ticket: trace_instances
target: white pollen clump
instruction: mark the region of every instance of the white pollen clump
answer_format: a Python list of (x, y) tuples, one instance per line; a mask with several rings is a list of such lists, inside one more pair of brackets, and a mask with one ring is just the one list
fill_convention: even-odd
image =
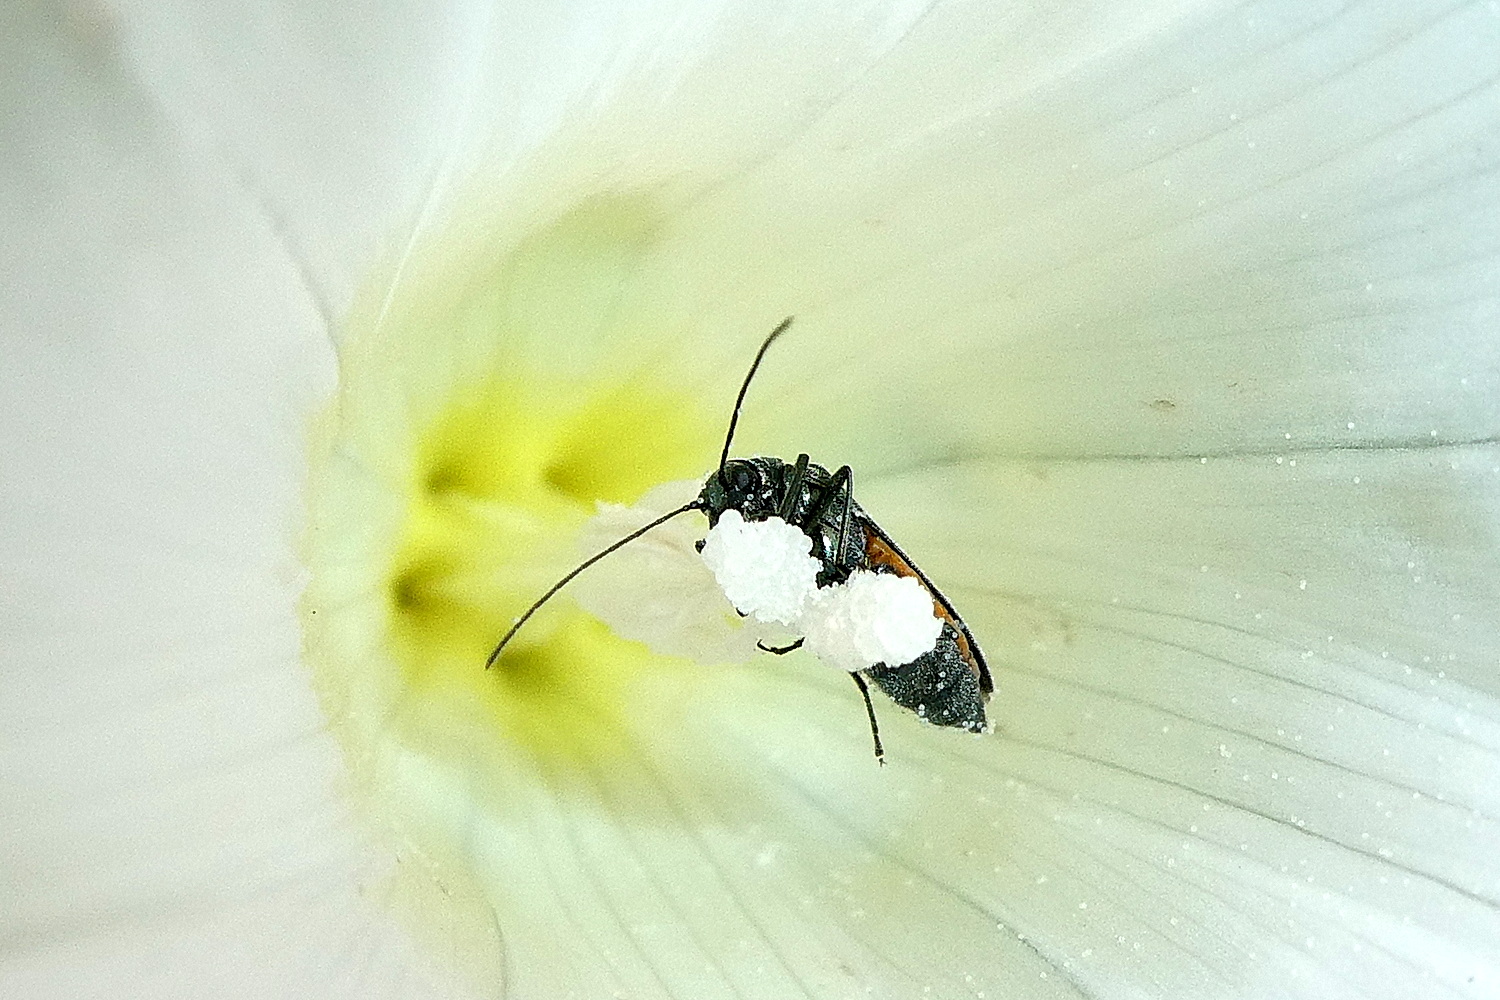
[(816, 576), (821, 563), (810, 555), (812, 539), (800, 529), (775, 516), (759, 521), (746, 522), (739, 511), (731, 508), (725, 511), (707, 535), (701, 554), (728, 600), (740, 611), (762, 622), (792, 625), (798, 621), (809, 598), (816, 589)]
[(893, 667), (905, 664), (934, 649), (944, 622), (936, 615), (932, 598), (915, 578), (856, 569), (846, 583), (825, 588), (814, 594), (798, 626), (805, 637), (805, 647), (829, 665), (848, 672), (863, 670), (882, 662)]

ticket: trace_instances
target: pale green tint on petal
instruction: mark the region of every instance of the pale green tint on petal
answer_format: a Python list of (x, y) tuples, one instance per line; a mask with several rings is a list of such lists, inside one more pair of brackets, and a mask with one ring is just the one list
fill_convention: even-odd
[[(1486, 994), (1495, 987), (1500, 876), (1492, 858), (1500, 823), (1494, 776), (1500, 763), (1500, 703), (1464, 683), (1494, 689), (1500, 452), (1484, 447), (1372, 453), (1322, 452), (1225, 460), (971, 463), (929, 469), (866, 486), (866, 502), (948, 588), (999, 662), (993, 716), (1008, 745), (996, 753), (1011, 773), (1094, 804), (1109, 832), (1088, 849), (1115, 850), (1195, 886), (1172, 903), (1215, 898), (1243, 915), (1225, 923), (1179, 914), (1200, 938), (1231, 923), (1242, 947), (1303, 967), (1308, 995)], [(1174, 937), (1148, 896), (1113, 887), (1121, 903), (1157, 932)], [(969, 752), (977, 767), (997, 761)]]
[[(746, 446), (787, 450), (809, 440), (795, 423), (809, 409), (839, 407), (852, 419), (823, 426), (817, 444), (873, 471), (932, 454), (1197, 454), (1267, 447), (1282, 438), (1324, 444), (1488, 438), (1496, 432), (1496, 231), (1494, 59), (1500, 26), (1485, 3), (1181, 2), (1152, 4), (795, 6), (795, 11), (707, 4), (428, 6), (412, 21), (317, 5), (288, 17), (224, 6), (134, 9), (123, 30), (164, 107), (190, 137), (223, 154), (279, 223), (290, 247), (315, 265), (327, 300), (343, 304), (373, 248), (398, 258), (472, 176), (489, 178), (480, 196), (519, 232), (605, 190), (650, 190), (662, 201), (662, 231), (616, 303), (624, 328), (647, 322), (740, 346), (790, 311), (811, 329), (761, 388), (766, 414), (746, 427)], [(684, 352), (672, 374), (721, 392), (729, 356), (709, 346)], [(246, 46), (275, 56), (245, 65)]]
[(938, 5), (786, 148), (713, 186), (674, 221), (671, 245), (639, 282), (642, 301), (675, 294), (711, 328), (737, 325), (743, 313), (798, 312), (804, 325), (766, 376), (745, 445), (789, 452), (808, 445), (807, 413), (840, 410), (849, 418), (812, 427), (819, 451), (870, 471), (933, 455), (1203, 454), (1269, 448), (1284, 440), (1330, 446), (1491, 438), (1500, 424), (1496, 325), (1499, 107), (1494, 75), (1500, 23), (1485, 3), (1306, 3), (1299, 0), (1159, 10), (1100, 52), (1084, 20), (1054, 23), (1031, 12), (987, 10), (982, 31), (973, 5)]

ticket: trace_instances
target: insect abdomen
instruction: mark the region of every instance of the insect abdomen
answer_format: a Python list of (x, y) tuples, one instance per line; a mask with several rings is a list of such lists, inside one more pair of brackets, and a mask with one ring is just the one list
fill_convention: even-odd
[(934, 649), (907, 664), (896, 666), (878, 664), (865, 672), (893, 700), (936, 725), (964, 729), (975, 733), (985, 731), (987, 723), (978, 679), (960, 653), (960, 635), (946, 620)]

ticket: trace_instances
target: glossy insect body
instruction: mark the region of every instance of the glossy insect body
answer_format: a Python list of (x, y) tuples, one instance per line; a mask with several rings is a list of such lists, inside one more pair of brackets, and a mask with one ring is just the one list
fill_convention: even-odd
[(765, 455), (730, 461), (707, 479), (697, 501), (713, 528), (726, 510), (735, 509), (749, 522), (777, 516), (800, 529), (812, 540), (811, 555), (822, 564), (816, 579), (820, 588), (844, 583), (856, 569), (913, 577), (927, 590), (944, 625), (933, 649), (905, 664), (876, 664), (863, 672), (893, 700), (935, 724), (980, 732), (986, 728), (984, 704), (992, 689), (991, 677), (979, 646), (950, 603), (859, 506), (852, 495), (852, 474), (847, 465), (833, 474), (803, 453), (794, 465)]
[[(897, 664), (878, 663), (850, 674), (864, 698), (877, 758), (883, 760), (883, 750), (865, 675), (899, 704), (937, 725), (981, 732), (986, 728), (985, 702), (992, 690), (992, 681), (980, 647), (949, 601), (853, 499), (851, 470), (847, 465), (832, 473), (802, 453), (793, 465), (766, 455), (730, 461), (728, 455), (746, 392), (769, 346), (791, 325), (788, 317), (763, 342), (741, 386), (731, 417), (718, 468), (708, 476), (697, 499), (652, 521), (590, 557), (558, 581), (520, 616), (488, 657), (486, 668), (494, 663), (512, 637), (538, 608), (589, 566), (666, 521), (689, 511), (703, 511), (713, 529), (727, 510), (734, 510), (748, 523), (778, 517), (810, 538), (811, 556), (817, 561), (816, 588), (841, 587), (859, 570), (915, 579), (933, 603), (933, 614), (943, 623), (934, 645), (911, 661)], [(760, 647), (777, 654), (790, 652), (804, 644), (800, 639), (785, 648)]]
[(737, 510), (746, 521), (760, 521), (775, 515), (799, 528), (812, 539), (812, 555), (823, 564), (816, 581), (820, 587), (844, 582), (855, 568), (861, 568), (862, 547), (857, 544), (859, 532), (851, 531), (853, 519), (861, 515), (847, 488), (851, 476), (847, 467), (832, 475), (825, 467), (810, 462), (804, 453), (793, 466), (777, 458), (761, 456), (729, 461), (720, 473), (709, 475), (697, 500), (713, 528), (726, 510)]

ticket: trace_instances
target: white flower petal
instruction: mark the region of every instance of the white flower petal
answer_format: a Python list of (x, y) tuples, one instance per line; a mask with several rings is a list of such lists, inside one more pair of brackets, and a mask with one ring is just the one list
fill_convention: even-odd
[[(694, 547), (708, 529), (702, 515), (690, 515), (671, 521), (606, 558), (571, 585), (567, 598), (608, 624), (619, 636), (644, 642), (655, 653), (710, 663), (742, 663), (757, 656), (756, 641), (785, 643), (785, 631), (737, 614)], [(643, 525), (695, 498), (702, 484), (695, 479), (659, 486), (628, 509), (611, 505), (592, 518), (580, 536), (580, 559), (599, 551)]]
[[(969, 759), (1076, 800), (1064, 813), (1085, 838), (1079, 843), (1117, 875), (1098, 876), (1122, 914), (1168, 940), (1195, 936), (1206, 974), (1239, 982), (1230, 955), (1258, 953), (1269, 968), (1298, 968), (1295, 995), (1407, 996), (1433, 988), (1484, 993), (1496, 981), (1500, 876), (1491, 857), (1500, 827), (1500, 717), (1493, 652), (1500, 647), (1495, 581), (1500, 578), (1494, 511), (1500, 502), (1500, 453), (1490, 447), (1387, 452), (1317, 452), (1211, 461), (1113, 461), (962, 465), (866, 485), (866, 504), (895, 511), (886, 525), (945, 587), (982, 638), (997, 673), (991, 716), (1010, 747)], [(1215, 898), (1243, 915), (1206, 921), (1176, 906), (1213, 906)], [(1168, 911), (1181, 919), (1182, 932), (1157, 918)]]
[(341, 765), (299, 664), (299, 630), (293, 607), (303, 574), (295, 551), (306, 415), (331, 385), (331, 357), (317, 311), (264, 219), (213, 163), (183, 149), (117, 60), (109, 29), (78, 7), (71, 18), (28, 6), (3, 34), (4, 153), (0, 178), (0, 316), (5, 358), (0, 374), (0, 545), (8, 623), (0, 632), (5, 692), (0, 701), (0, 856), (0, 993), (11, 996), (325, 995), (342, 977), (353, 981), (364, 955), (418, 984), (446, 982), (358, 891), (358, 880), (378, 875), (338, 799)]
[[(1494, 434), (1500, 385), (1497, 321), (1500, 125), (1494, 70), (1500, 25), (1485, 4), (1396, 3), (1379, 5), (1249, 3), (1137, 8), (1138, 24), (1100, 26), (1111, 10), (1069, 9), (1082, 28), (971, 5), (938, 5), (775, 156), (734, 175), (673, 222), (668, 244), (641, 278), (646, 289), (694, 289), (684, 308), (706, 330), (753, 330), (793, 311), (800, 322), (762, 378), (743, 432), (746, 449), (838, 455), (866, 472), (936, 455), (1214, 454), (1293, 442), (1331, 446), (1474, 439)], [(804, 426), (810, 413), (847, 416)]]
[[(969, 738), (882, 708), (892, 766), (874, 768), (856, 691), (793, 657), (734, 669), (567, 676), (568, 725), (496, 750), (461, 698), (413, 704), (372, 668), (323, 706), (367, 740), (349, 763), (420, 872), (393, 896), (474, 981), (518, 995), (886, 996), (1417, 995), (1495, 990), (1494, 794), (1495, 712), (1494, 669), (1494, 363), (1493, 18), (1479, 5), (1182, 4), (1017, 9), (978, 5), (825, 10), (666, 4), (630, 10), (466, 7), (401, 24), (338, 9), (249, 23), (224, 9), (131, 13), (117, 37), (90, 6), (62, 27), (90, 43), (33, 47), (34, 31), (6, 35), (7, 94), (50, 95), (4, 148), (5, 276), (7, 325), (58, 333), (48, 352), (12, 335), (21, 364), (0, 395), (6, 437), (5, 556), (30, 604), (8, 662), (63, 665), (8, 681), (0, 780), (24, 814), (7, 846), (26, 905), (5, 908), (16, 991), (118, 992), (120, 983), (65, 963), (79, 933), (161, 902), (133, 964), (105, 941), (95, 961), (124, 962), (148, 993), (184, 968), (278, 996), (363, 985), (356, 970), (254, 960), (344, 937), (413, 976), (404, 943), (372, 929), (349, 881), (364, 868), (328, 795), (334, 761), (302, 689), (292, 658), (288, 542), (298, 413), (328, 364), (313, 337), (390, 232), (388, 288), (404, 292), (408, 251), (480, 163), (502, 209), (458, 222), (497, 233), (454, 245), (520, 263), (496, 274), (462, 263), (495, 297), (383, 359), (348, 351), (347, 474), (320, 504), (357, 513), (358, 532), (318, 542), (322, 608), (352, 609), (328, 643), (374, 661), (384, 598), (359, 567), (390, 558), (420, 429), (464, 372), (546, 360), (549, 379), (646, 370), (695, 399), (727, 400), (743, 369), (742, 348), (790, 310), (804, 331), (758, 385), (740, 447), (786, 445), (857, 462), (859, 495), (959, 602), (999, 663), (998, 735)], [(614, 440), (580, 419), (574, 467), (544, 470), (576, 498), (616, 497), (597, 479)], [(571, 537), (486, 562), (518, 588), (549, 581)], [(996, 454), (1122, 456), (1085, 465), (927, 465)], [(401, 326), (400, 293), (355, 303), (355, 326)], [(327, 909), (263, 893), (270, 876), (330, 888)], [(463, 859), (463, 880), (432, 882), (428, 845)], [(1416, 440), (1477, 442), (1467, 450), (1340, 452)], [(367, 26), (344, 70), (327, 73), (326, 45)], [(309, 823), (307, 856), (261, 813)], [(220, 919), (181, 925), (188, 883)], [(613, 404), (610, 387), (550, 401), (576, 409)], [(1204, 470), (1129, 458), (1212, 454)], [(411, 54), (441, 54), (435, 78)], [(599, 758), (590, 739), (632, 751)], [(667, 427), (669, 454), (692, 438)]]
[(470, 116), (491, 15), (482, 4), (386, 3), (376, 10), (318, 1), (269, 7), (248, 3), (78, 3), (69, 14), (113, 60), (121, 83), (137, 90), (159, 118), (157, 125), (201, 159), (223, 165), (220, 182), (258, 208), (305, 269), (305, 275), (332, 314), (341, 316), (371, 260), (382, 254), (399, 256), (408, 233), (422, 224), (429, 197), (449, 185)]

